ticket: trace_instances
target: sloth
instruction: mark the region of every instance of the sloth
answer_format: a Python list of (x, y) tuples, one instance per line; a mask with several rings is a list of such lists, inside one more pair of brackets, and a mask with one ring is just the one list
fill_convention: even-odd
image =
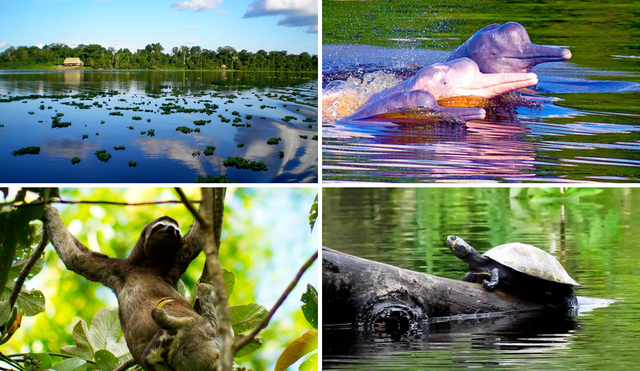
[[(197, 219), (186, 236), (182, 237), (177, 221), (166, 216), (155, 219), (144, 227), (138, 240), (127, 259), (111, 258), (103, 254), (91, 251), (81, 243), (67, 230), (55, 208), (46, 205), (42, 220), (49, 238), (66, 267), (92, 281), (100, 282), (114, 291), (119, 304), (119, 318), (126, 342), (135, 362), (148, 371), (216, 370), (219, 358), (218, 327), (218, 318), (215, 306), (216, 298), (212, 286), (203, 282), (198, 285), (199, 306), (197, 312), (177, 290), (179, 280), (191, 262), (202, 251)], [(132, 361), (119, 366), (119, 371), (133, 365)]]

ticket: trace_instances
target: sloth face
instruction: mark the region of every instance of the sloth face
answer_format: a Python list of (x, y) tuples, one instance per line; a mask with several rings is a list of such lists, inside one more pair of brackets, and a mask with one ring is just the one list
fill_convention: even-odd
[(181, 247), (181, 232), (177, 222), (171, 218), (167, 217), (162, 217), (148, 228), (145, 238), (144, 249), (147, 257), (156, 260), (156, 258), (164, 258), (174, 254)]

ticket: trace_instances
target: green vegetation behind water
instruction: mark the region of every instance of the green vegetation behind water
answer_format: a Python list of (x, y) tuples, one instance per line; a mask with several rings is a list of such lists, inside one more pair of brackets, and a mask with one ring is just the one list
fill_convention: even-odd
[[(488, 0), (484, 1), (451, 1), (427, 2), (419, 0), (386, 1), (374, 0), (370, 1), (323, 1), (323, 44), (363, 44), (390, 47), (408, 47), (453, 50), (479, 29), (491, 23), (519, 22), (524, 25), (535, 43), (568, 46), (574, 54), (571, 61), (581, 66), (607, 70), (640, 71), (639, 59), (623, 57), (640, 56), (640, 4), (636, 1), (615, 1), (611, 2), (589, 1), (570, 2), (555, 0), (541, 2)], [(411, 42), (400, 42), (388, 39), (407, 39), (424, 38)]]
[(75, 49), (63, 44), (51, 44), (39, 48), (35, 46), (29, 47), (24, 46), (10, 47), (0, 54), (0, 69), (46, 69), (53, 68), (57, 65), (63, 65), (65, 58), (74, 57), (80, 58), (84, 64), (85, 68), (100, 69), (172, 70), (219, 70), (224, 69), (242, 71), (318, 71), (318, 57), (307, 53), (295, 54), (289, 54), (285, 51), (270, 51), (260, 50), (253, 54), (245, 50), (237, 51), (231, 47), (220, 47), (216, 50), (203, 49), (198, 46), (188, 47), (184, 46), (171, 48), (171, 54), (163, 53), (164, 48), (158, 43), (154, 43), (132, 53), (128, 48), (116, 50), (111, 47), (107, 49), (97, 44), (85, 45), (78, 45)]

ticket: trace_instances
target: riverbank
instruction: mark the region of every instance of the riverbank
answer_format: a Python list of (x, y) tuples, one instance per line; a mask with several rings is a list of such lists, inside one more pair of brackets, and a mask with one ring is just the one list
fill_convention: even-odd
[(78, 70), (101, 71), (199, 71), (230, 72), (277, 72), (300, 73), (318, 74), (317, 70), (308, 71), (294, 70), (245, 70), (223, 69), (158, 69), (160, 68), (152, 69), (103, 69), (101, 68), (97, 69), (90, 67), (68, 67), (44, 65), (33, 65), (31, 66), (20, 66), (12, 67), (0, 66), (0, 71), (5, 70), (11, 71), (20, 70)]

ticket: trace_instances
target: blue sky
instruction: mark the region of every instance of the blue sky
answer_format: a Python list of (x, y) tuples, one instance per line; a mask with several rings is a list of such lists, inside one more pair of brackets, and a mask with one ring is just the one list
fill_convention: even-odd
[(268, 51), (285, 50), (292, 54), (304, 52), (318, 55), (318, 34), (317, 30), (318, 0), (189, 0), (185, 1), (165, 0), (0, 0), (0, 52), (11, 46), (39, 46), (55, 43), (63, 43), (73, 47), (79, 44), (99, 44), (105, 47), (128, 48), (133, 52), (155, 42), (161, 43), (167, 53), (175, 46), (185, 45), (214, 50), (222, 46), (231, 46), (238, 50), (245, 49), (252, 52), (262, 49)]

